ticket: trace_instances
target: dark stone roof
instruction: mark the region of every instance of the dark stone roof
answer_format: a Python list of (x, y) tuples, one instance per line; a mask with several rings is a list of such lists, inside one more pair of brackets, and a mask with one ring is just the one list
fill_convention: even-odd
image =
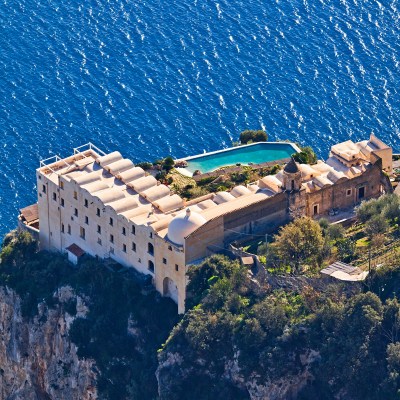
[(85, 251), (79, 247), (79, 246), (74, 243), (65, 249), (68, 251), (75, 255), (75, 256), (79, 258), (80, 257), (85, 254)]
[(286, 165), (284, 169), (284, 172), (291, 173), (295, 173), (299, 172), (298, 166), (297, 165), (295, 161), (292, 156), (290, 161)]
[(37, 203), (21, 209), (20, 208), (20, 213), (23, 219), (29, 224), (39, 219), (38, 209), (38, 205)]

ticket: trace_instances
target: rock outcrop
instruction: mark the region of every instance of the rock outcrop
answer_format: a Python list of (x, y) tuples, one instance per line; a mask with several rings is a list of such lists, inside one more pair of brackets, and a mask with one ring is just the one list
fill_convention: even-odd
[[(236, 353), (233, 359), (227, 359), (225, 363), (225, 371), (219, 380), (224, 380), (247, 394), (249, 399), (254, 400), (289, 400), (296, 399), (300, 391), (304, 388), (306, 384), (314, 379), (310, 371), (311, 364), (319, 358), (319, 353), (312, 350), (300, 356), (302, 367), (301, 371), (297, 374), (289, 374), (278, 379), (270, 379), (264, 380), (255, 373), (246, 378), (240, 369), (238, 362), (238, 353)], [(183, 356), (178, 352), (166, 352), (163, 356), (159, 358), (159, 366), (156, 373), (159, 387), (159, 396), (161, 400), (166, 400), (173, 398), (173, 394), (176, 381), (183, 380), (192, 375), (194, 371), (205, 376), (213, 377), (207, 367), (206, 363), (202, 359), (197, 360), (196, 364), (189, 367)]]
[[(69, 328), (76, 317), (85, 317), (88, 311), (85, 301), (82, 297), (76, 295), (70, 287), (63, 287), (57, 290), (53, 297), (54, 305), (50, 308), (42, 301), (38, 306), (38, 312), (36, 316), (30, 319), (23, 318), (21, 314), (21, 300), (14, 290), (4, 287), (0, 287), (0, 399), (21, 400), (53, 399), (64, 400), (74, 399), (87, 400), (97, 398), (96, 380), (98, 372), (94, 361), (77, 358), (77, 348), (70, 340), (68, 334)], [(67, 305), (72, 303), (74, 311), (67, 311)]]

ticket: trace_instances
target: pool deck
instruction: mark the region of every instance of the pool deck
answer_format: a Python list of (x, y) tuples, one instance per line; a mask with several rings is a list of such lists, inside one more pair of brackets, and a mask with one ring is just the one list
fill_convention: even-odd
[[(176, 160), (176, 162), (183, 161), (190, 161), (207, 156), (237, 150), (243, 147), (249, 147), (259, 145), (263, 143), (271, 145), (280, 145), (285, 144), (289, 145), (293, 148), (294, 152), (301, 152), (301, 150), (295, 143), (291, 142), (256, 142), (250, 144), (232, 147), (227, 148), (210, 152), (204, 153), (199, 154), (183, 158)], [(193, 177), (193, 173), (189, 171), (185, 166), (181, 168), (176, 168), (178, 172), (185, 176)], [(230, 165), (222, 165), (218, 167), (213, 171), (202, 172), (201, 175), (205, 175), (210, 174), (216, 170), (229, 166)], [(263, 164), (268, 164), (281, 161), (281, 159), (277, 159), (275, 160), (262, 163), (256, 163), (250, 165), (255, 166)], [(245, 163), (241, 163), (241, 165), (246, 166), (250, 164)]]
[(249, 147), (265, 143), (266, 144), (287, 144), (292, 146), (296, 152), (301, 152), (301, 150), (295, 143), (291, 142), (257, 142), (249, 144), (236, 146), (210, 152), (198, 154), (196, 155), (183, 158), (176, 160), (177, 161), (189, 161), (198, 158), (206, 156), (212, 155), (237, 149), (241, 147)]

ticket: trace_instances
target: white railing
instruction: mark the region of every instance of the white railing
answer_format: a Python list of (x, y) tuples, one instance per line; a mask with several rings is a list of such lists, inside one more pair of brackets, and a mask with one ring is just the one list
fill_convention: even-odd
[(61, 158), (57, 155), (53, 156), (52, 156), (46, 159), (40, 160), (40, 167), (46, 166), (50, 164), (52, 164), (61, 160)]
[(107, 154), (102, 150), (90, 142), (80, 146), (73, 149), (74, 151), (74, 155), (78, 154), (82, 154), (84, 156), (83, 152), (90, 150), (94, 150), (97, 154), (105, 156)]
[[(71, 167), (71, 164), (70, 164), (58, 155), (55, 155), (45, 159), (40, 160), (40, 168), (47, 167), (53, 173), (57, 172), (50, 166), (54, 166), (54, 164), (61, 162), (67, 167)], [(107, 154), (92, 143), (90, 142), (73, 149), (74, 153), (74, 156), (78, 154), (83, 157), (88, 157), (83, 153), (91, 150), (99, 155), (103, 155)]]

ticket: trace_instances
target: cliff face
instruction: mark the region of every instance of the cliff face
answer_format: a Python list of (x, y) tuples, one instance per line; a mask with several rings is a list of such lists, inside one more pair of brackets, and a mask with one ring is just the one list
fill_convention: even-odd
[[(256, 373), (252, 373), (249, 377), (245, 377), (238, 364), (237, 354), (231, 359), (226, 360), (224, 366), (224, 370), (221, 375), (217, 380), (220, 382), (224, 381), (226, 385), (237, 388), (241, 393), (239, 399), (262, 400), (271, 400), (296, 399), (298, 394), (313, 377), (310, 371), (310, 366), (320, 355), (316, 352), (312, 350), (301, 356), (302, 371), (297, 374), (287, 375), (278, 379), (274, 379), (262, 380)], [(213, 369), (203, 360), (199, 359), (196, 364), (188, 367), (183, 355), (178, 352), (168, 352), (160, 358), (160, 362), (156, 374), (159, 386), (159, 395), (161, 400), (175, 399), (174, 394), (176, 390), (176, 381), (184, 381), (195, 374), (214, 379), (216, 378), (210, 370)]]
[[(63, 287), (57, 290), (53, 297), (55, 305), (51, 309), (43, 302), (38, 305), (38, 314), (30, 320), (23, 319), (21, 315), (21, 299), (13, 290), (0, 286), (0, 399), (26, 400), (49, 399), (97, 399), (96, 382), (97, 370), (93, 361), (78, 358), (76, 346), (69, 340), (68, 333), (70, 327), (75, 318), (85, 316), (88, 311), (84, 299), (76, 295), (70, 287)], [(72, 301), (76, 304), (76, 315), (72, 316), (65, 309), (67, 304)]]

